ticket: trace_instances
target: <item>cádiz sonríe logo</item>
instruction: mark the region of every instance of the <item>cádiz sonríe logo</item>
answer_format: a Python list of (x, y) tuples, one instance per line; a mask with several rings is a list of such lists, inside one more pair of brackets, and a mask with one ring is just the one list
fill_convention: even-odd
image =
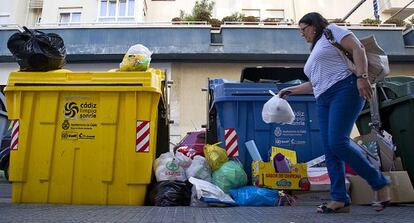
[(64, 113), (65, 117), (73, 118), (79, 111), (79, 109), (78, 105), (74, 102), (69, 102), (65, 104), (64, 109), (65, 110)]

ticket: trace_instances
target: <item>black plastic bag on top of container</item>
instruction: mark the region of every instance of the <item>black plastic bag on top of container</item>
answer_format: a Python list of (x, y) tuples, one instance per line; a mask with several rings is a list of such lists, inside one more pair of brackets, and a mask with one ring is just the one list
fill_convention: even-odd
[(10, 37), (7, 43), (7, 47), (16, 59), (19, 65), (21, 71), (45, 71), (54, 70), (62, 68), (65, 64), (66, 50), (63, 39), (58, 34), (52, 33), (46, 33), (36, 30), (30, 30), (23, 26), (24, 32), (16, 32)]
[(162, 181), (155, 184), (155, 187), (151, 191), (149, 197), (150, 205), (161, 206), (189, 206), (191, 199), (191, 184), (187, 182), (179, 181)]

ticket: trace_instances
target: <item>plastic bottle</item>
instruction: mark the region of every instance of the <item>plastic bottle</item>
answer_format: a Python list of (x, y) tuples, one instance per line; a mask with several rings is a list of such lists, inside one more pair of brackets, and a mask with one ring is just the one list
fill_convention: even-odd
[(285, 173), (287, 173), (291, 171), (290, 163), (286, 157), (283, 154), (279, 153), (274, 157), (273, 161), (276, 172)]

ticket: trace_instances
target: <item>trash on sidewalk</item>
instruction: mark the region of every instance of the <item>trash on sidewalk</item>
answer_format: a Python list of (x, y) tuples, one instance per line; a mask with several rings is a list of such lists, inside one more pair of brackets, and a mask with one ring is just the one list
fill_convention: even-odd
[(245, 143), (245, 145), (249, 153), (252, 158), (252, 160), (263, 161), (263, 160), (255, 143), (254, 140), (250, 140)]
[(211, 169), (206, 160), (204, 157), (197, 155), (195, 156), (194, 156), (193, 160), (189, 168), (187, 169), (186, 170), (186, 174), (187, 178), (191, 178), (192, 177), (210, 182), (212, 181), (211, 173)]
[[(405, 171), (392, 171), (390, 172), (382, 172), (385, 176), (390, 178), (391, 182), (391, 193), (392, 203), (407, 203), (414, 202), (414, 190), (411, 182), (407, 172)], [(351, 183), (350, 193), (352, 202), (352, 204), (370, 204), (377, 199), (375, 199), (374, 192), (365, 180), (359, 176), (348, 176)]]
[[(310, 191), (329, 191), (330, 189), (331, 183), (329, 175), (326, 167), (312, 167), (307, 169), (308, 179), (310, 183)], [(349, 190), (350, 186), (350, 182), (346, 177), (345, 180), (346, 189)]]
[(204, 147), (204, 151), (205, 157), (208, 163), (212, 170), (213, 171), (215, 171), (219, 169), (222, 165), (228, 161), (228, 157), (226, 151), (222, 148), (218, 146), (219, 143), (212, 145), (207, 145)]
[(380, 163), (377, 161), (375, 161), (378, 156), (374, 151), (370, 151), (369, 148), (365, 149), (361, 147), (367, 156), (370, 161), (374, 166), (378, 166), (380, 164), (381, 171), (388, 171), (395, 170), (395, 155), (394, 150), (395, 152), (396, 147), (386, 139), (374, 131), (372, 131), (369, 134), (356, 137), (354, 140), (355, 142), (361, 141), (357, 144), (372, 145), (376, 145), (377, 150), (379, 153), (379, 157)]
[(157, 206), (187, 206), (190, 204), (191, 196), (191, 186), (188, 182), (169, 180), (165, 180), (167, 181), (158, 182), (155, 186), (150, 193), (150, 204)]
[(286, 157), (290, 157), (292, 165), (290, 173), (278, 173), (275, 168), (273, 162), (253, 161), (252, 166), (252, 183), (257, 186), (261, 186), (274, 189), (285, 190), (309, 190), (310, 185), (307, 176), (307, 168), (306, 163), (296, 163), (296, 152), (281, 148), (272, 150), (272, 157), (276, 156), (275, 152), (280, 152)]
[(191, 206), (204, 206), (204, 204), (211, 206), (235, 206), (236, 204), (234, 200), (230, 196), (225, 193), (217, 186), (209, 182), (191, 177), (190, 176), (189, 182), (193, 184), (192, 195)]
[(212, 176), (213, 184), (217, 185), (220, 188), (225, 192), (227, 193), (232, 189), (236, 189), (241, 187), (247, 185), (248, 182), (247, 175), (244, 170), (241, 164), (235, 161), (229, 161), (225, 163), (219, 168), (219, 169), (213, 172)]
[[(310, 191), (321, 192), (325, 191), (329, 191), (331, 183), (330, 178), (328, 174), (327, 168), (325, 166), (325, 155), (318, 157), (308, 162), (307, 161), (308, 166), (307, 169), (308, 179), (310, 183)], [(345, 179), (346, 189), (349, 190), (350, 186), (350, 182), (346, 177)]]
[[(187, 179), (184, 166), (185, 167), (189, 167), (188, 162), (191, 166), (191, 159), (178, 152), (177, 152), (175, 156), (174, 153), (170, 152), (166, 152), (168, 153), (161, 154), (154, 162), (154, 170), (157, 182), (159, 182), (169, 180), (182, 181), (186, 181)], [(188, 159), (190, 160), (184, 160), (184, 158)], [(179, 157), (181, 158), (176, 158)]]
[(236, 189), (231, 189), (230, 192), (231, 197), (232, 197), (239, 206), (277, 206), (279, 201), (278, 196), (279, 193), (278, 190), (274, 190), (266, 188), (262, 188), (254, 186), (246, 186)]

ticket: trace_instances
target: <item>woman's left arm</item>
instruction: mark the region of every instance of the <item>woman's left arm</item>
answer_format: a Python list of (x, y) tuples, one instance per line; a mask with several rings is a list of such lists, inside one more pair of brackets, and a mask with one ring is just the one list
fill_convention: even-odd
[[(368, 74), (368, 64), (364, 46), (360, 43), (360, 42), (355, 36), (351, 34), (346, 36), (342, 39), (340, 44), (344, 47), (346, 51), (352, 53), (354, 63), (356, 67), (356, 75), (359, 77), (363, 75), (364, 74)], [(367, 100), (371, 99), (372, 95), (372, 89), (368, 79), (364, 78), (358, 78), (357, 80), (357, 84), (360, 95), (362, 97)]]

